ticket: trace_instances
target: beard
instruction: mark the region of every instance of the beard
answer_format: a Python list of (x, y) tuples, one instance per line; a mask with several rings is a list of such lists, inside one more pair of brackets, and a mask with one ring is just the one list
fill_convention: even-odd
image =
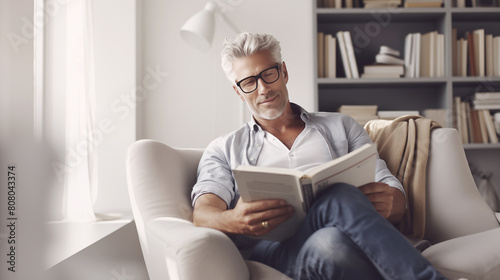
[(271, 107), (267, 108), (266, 106), (262, 106), (260, 109), (257, 107), (251, 106), (247, 101), (247, 106), (252, 113), (254, 117), (263, 119), (268, 120), (274, 120), (281, 116), (283, 113), (285, 111), (288, 99), (282, 100), (281, 98), (285, 95), (281, 95), (279, 96), (278, 96), (280, 103), (275, 105), (277, 106), (275, 107)]

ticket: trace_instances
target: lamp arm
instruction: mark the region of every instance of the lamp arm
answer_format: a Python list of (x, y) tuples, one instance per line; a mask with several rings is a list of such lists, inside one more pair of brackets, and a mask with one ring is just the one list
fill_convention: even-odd
[(238, 28), (219, 10), (218, 6), (214, 3), (213, 6), (216, 8), (214, 9), (216, 13), (231, 29), (237, 34), (241, 33), (242, 31)]

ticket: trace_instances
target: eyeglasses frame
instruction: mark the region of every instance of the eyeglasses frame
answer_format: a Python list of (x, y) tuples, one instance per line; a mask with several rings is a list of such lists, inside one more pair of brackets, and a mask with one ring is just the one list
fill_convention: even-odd
[[(237, 82), (236, 83), (236, 84), (244, 94), (249, 94), (257, 90), (258, 86), (258, 80), (260, 79), (267, 84), (272, 84), (279, 80), (280, 76), (281, 65), (279, 62), (276, 66), (270, 67), (262, 71), (257, 75), (253, 76), (249, 76)], [(262, 74), (267, 71), (274, 68), (277, 69), (278, 73), (278, 76), (276, 80), (272, 82), (267, 82), (262, 78)], [(250, 78), (255, 78), (256, 82), (256, 88), (253, 90), (248, 92), (244, 91), (240, 84), (244, 81)]]

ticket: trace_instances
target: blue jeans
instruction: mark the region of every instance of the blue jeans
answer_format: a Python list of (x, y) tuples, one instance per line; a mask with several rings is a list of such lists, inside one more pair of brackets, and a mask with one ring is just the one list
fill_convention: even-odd
[(371, 203), (359, 189), (346, 184), (337, 184), (319, 195), (298, 231), (293, 237), (281, 242), (276, 242), (264, 240), (257, 244), (250, 259), (266, 264), (279, 270), (294, 279), (308, 280), (317, 279), (422, 279), (444, 279), (420, 253), (414, 249), (399, 231), (376, 211)]

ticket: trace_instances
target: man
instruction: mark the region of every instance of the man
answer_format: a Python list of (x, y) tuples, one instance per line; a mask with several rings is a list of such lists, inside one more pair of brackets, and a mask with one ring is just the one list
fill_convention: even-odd
[(222, 54), (222, 66), (240, 99), (244, 101), (253, 114), (252, 120), (236, 131), (218, 138), (208, 146), (200, 162), (198, 170), (198, 180), (192, 191), (194, 211), (193, 221), (198, 226), (209, 227), (227, 233), (241, 250), (250, 250), (250, 259), (270, 265), (295, 279), (444, 279), (433, 268), (405, 239), (394, 227), (402, 219), (405, 209), (404, 191), (398, 180), (392, 176), (381, 159), (377, 161), (376, 181), (358, 188), (344, 184), (336, 184), (320, 195), (313, 205), (302, 225), (294, 236), (282, 242), (274, 242), (250, 237), (264, 235), (292, 216), (293, 208), (284, 201), (276, 199), (244, 203), (239, 196), (231, 170), (239, 165), (254, 165), (293, 168), (305, 170), (343, 155), (371, 141), (365, 131), (350, 117), (336, 113), (309, 113), (297, 105), (290, 103), (286, 85), (289, 77), (286, 65), (282, 60), (279, 42), (272, 35), (242, 33), (232, 42), (226, 40)]

